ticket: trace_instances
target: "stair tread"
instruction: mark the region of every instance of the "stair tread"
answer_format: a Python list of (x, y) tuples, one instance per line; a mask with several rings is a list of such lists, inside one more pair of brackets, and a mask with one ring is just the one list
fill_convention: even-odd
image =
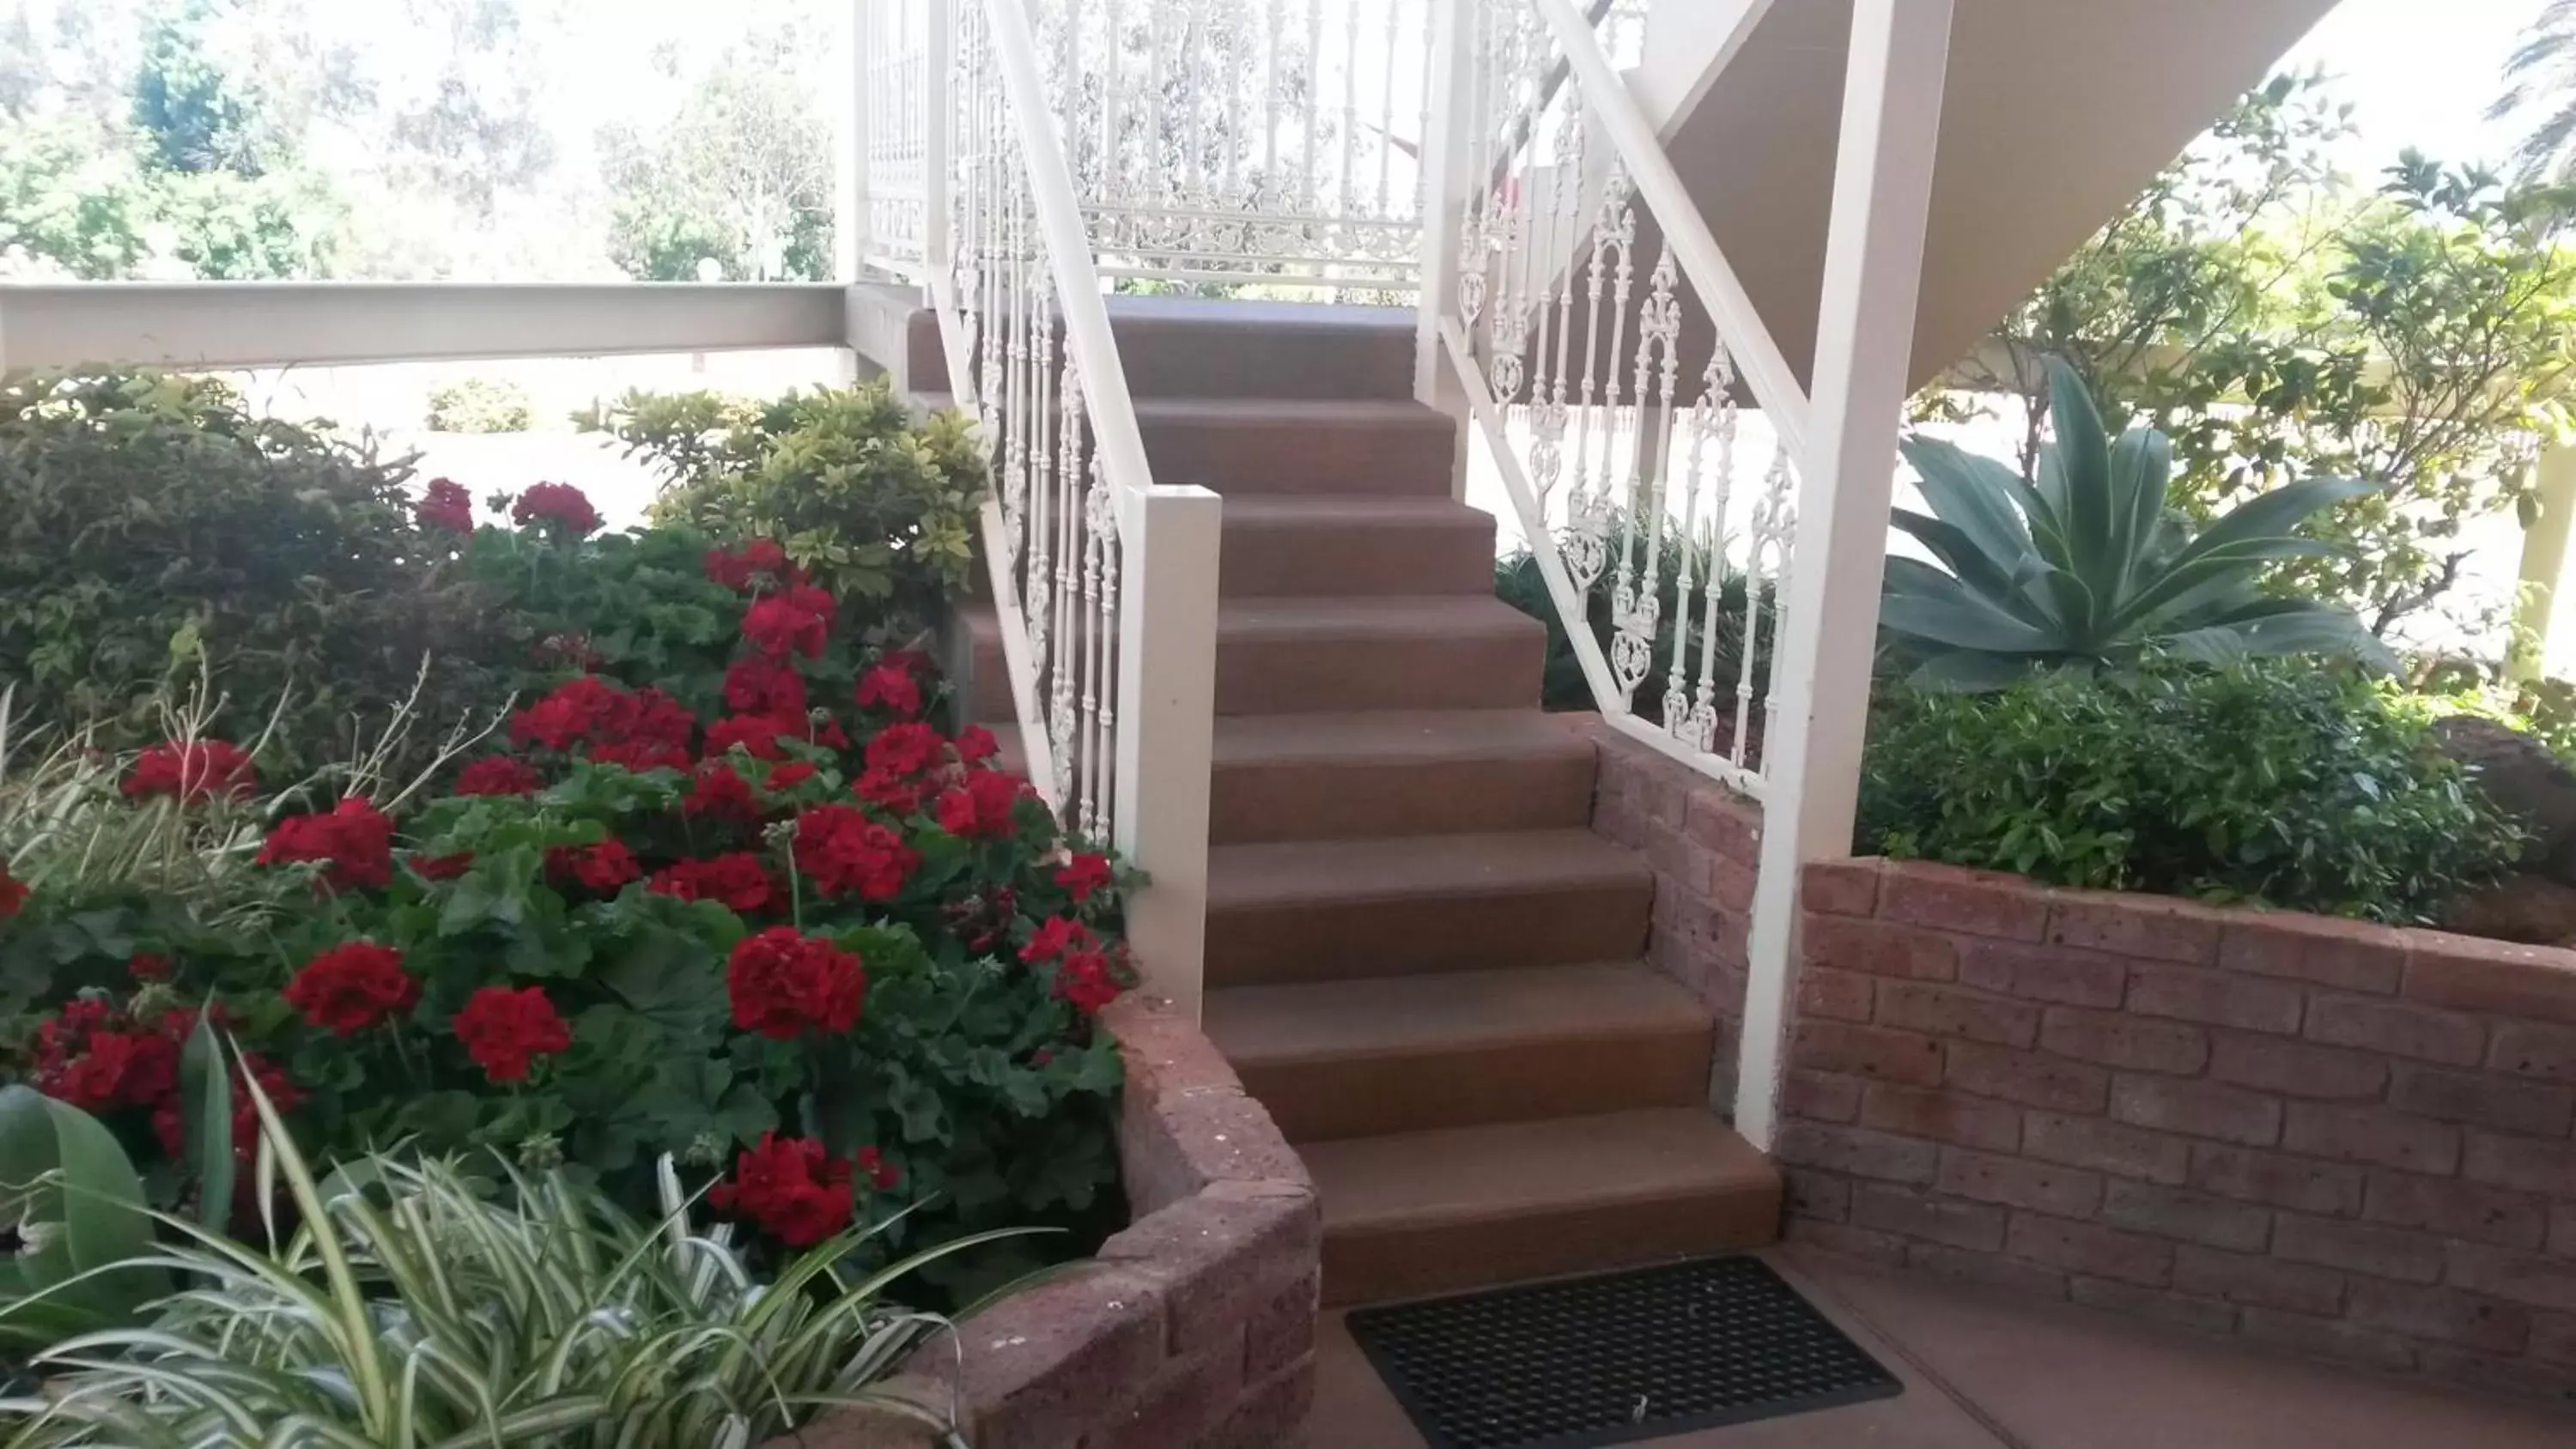
[(1325, 902), (1514, 894), (1547, 887), (1648, 884), (1652, 873), (1643, 857), (1581, 828), (1555, 830), (1374, 839), (1297, 841), (1230, 845), (1210, 848), (1208, 902), (1211, 910), (1273, 907)]
[(1242, 638), (1291, 638), (1304, 636), (1516, 635), (1544, 627), (1536, 620), (1491, 595), (1433, 595), (1425, 596), (1284, 596), (1222, 601), (1218, 613), (1219, 641)]
[(1321, 399), (1254, 397), (1163, 397), (1134, 398), (1135, 413), (1140, 423), (1340, 423), (1377, 427), (1410, 425), (1447, 434), (1456, 432), (1457, 419), (1413, 399)]
[(1227, 716), (1215, 721), (1213, 760), (1217, 766), (1288, 765), (1314, 762), (1399, 764), (1413, 761), (1475, 759), (1569, 759), (1589, 755), (1592, 743), (1544, 712), (1533, 709), (1410, 711)]
[(1317, 1186), (1327, 1234), (1403, 1229), (1419, 1225), (1508, 1219), (1602, 1205), (1776, 1190), (1777, 1172), (1765, 1158), (1704, 1107), (1679, 1107), (1496, 1124), (1313, 1143), (1299, 1149)]
[(1225, 988), (1208, 993), (1204, 1024), (1210, 1039), (1238, 1066), (1452, 1052), (1496, 1045), (1707, 1032), (1714, 1018), (1690, 990), (1636, 962), (1458, 972), (1453, 974)]

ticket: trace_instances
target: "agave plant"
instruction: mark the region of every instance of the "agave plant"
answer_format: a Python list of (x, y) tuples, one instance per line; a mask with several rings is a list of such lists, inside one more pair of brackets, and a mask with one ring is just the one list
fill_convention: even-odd
[(1995, 689), (2038, 667), (2120, 665), (2150, 650), (2207, 662), (2299, 653), (2338, 655), (2393, 669), (2394, 656), (2345, 608), (2263, 594), (2262, 571), (2275, 560), (2329, 554), (2329, 545), (2298, 534), (2310, 515), (2369, 490), (2368, 484), (2340, 479), (2304, 479), (2250, 499), (2193, 536), (2167, 509), (2172, 446), (2163, 433), (2141, 426), (2112, 442), (2078, 376), (2061, 361), (2049, 363), (2054, 441), (2043, 449), (2035, 485), (2001, 463), (1919, 435), (1903, 445), (1933, 516), (1897, 509), (1894, 524), (1921, 543), (1941, 566), (1892, 555), (1886, 563), (1881, 621), (1920, 661), (1914, 682), (1952, 688)]
[(453, 1164), (371, 1156), (318, 1180), (255, 1082), (245, 1079), (264, 1126), (256, 1172), (264, 1185), (281, 1179), (302, 1220), (281, 1248), (258, 1250), (173, 1218), (162, 1221), (190, 1242), (142, 1260), (190, 1285), (163, 1300), (143, 1327), (108, 1330), (65, 1341), (32, 1359), (46, 1391), (0, 1403), (0, 1423), (17, 1426), (9, 1445), (337, 1449), (746, 1449), (837, 1405), (869, 1405), (947, 1433), (941, 1414), (871, 1387), (944, 1320), (889, 1303), (887, 1285), (930, 1260), (1009, 1232), (958, 1240), (857, 1278), (843, 1261), (888, 1224), (855, 1228), (785, 1264), (772, 1282), (757, 1282), (723, 1228), (694, 1234), (670, 1159), (661, 1164), (666, 1217), (652, 1224), (632, 1220), (602, 1195), (555, 1175), (529, 1176), (500, 1165), (501, 1182), (480, 1181)]

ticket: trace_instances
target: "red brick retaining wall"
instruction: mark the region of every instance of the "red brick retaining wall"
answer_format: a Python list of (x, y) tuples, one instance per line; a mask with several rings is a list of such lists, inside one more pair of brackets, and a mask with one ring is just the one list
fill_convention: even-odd
[(1645, 854), (1657, 874), (1648, 958), (1659, 971), (1693, 989), (1719, 1020), (1714, 1079), (1720, 1111), (1731, 1107), (1745, 991), (1746, 941), (1760, 842), (1761, 808), (1699, 772), (1670, 759), (1588, 714), (1561, 717), (1596, 742), (1599, 762), (1592, 823), (1594, 833)]
[(2576, 952), (2295, 915), (2215, 909), (2160, 897), (2050, 890), (2023, 879), (1940, 866), (1867, 860), (1810, 868), (1804, 881), (1798, 1016), (1778, 1155), (1791, 1176), (1791, 1234), (1818, 1246), (2374, 1365), (2554, 1396), (2576, 1394)]
[[(959, 1427), (976, 1449), (1259, 1449), (1301, 1444), (1312, 1395), (1321, 1226), (1311, 1181), (1270, 1119), (1196, 1027), (1158, 1004), (1131, 996), (1103, 1015), (1120, 1042), (1127, 1073), (1119, 1152), (1134, 1223), (1105, 1243), (1095, 1258), (983, 1312), (920, 1352), (889, 1388), (945, 1412), (954, 1401)], [(934, 1441), (875, 1416), (837, 1417), (772, 1443), (768, 1449), (895, 1449)]]

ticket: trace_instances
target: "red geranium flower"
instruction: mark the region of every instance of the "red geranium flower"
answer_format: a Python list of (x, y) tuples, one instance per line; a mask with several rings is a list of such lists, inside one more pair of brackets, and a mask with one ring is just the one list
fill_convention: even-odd
[(561, 1053), (573, 1044), (569, 1030), (541, 988), (532, 986), (515, 990), (500, 986), (487, 986), (473, 993), (451, 1023), (456, 1036), (491, 1081), (498, 1083), (522, 1081), (528, 1076), (533, 1058)]
[(775, 1133), (764, 1133), (758, 1145), (739, 1154), (734, 1179), (711, 1188), (707, 1200), (716, 1211), (742, 1215), (792, 1248), (806, 1248), (825, 1241), (851, 1223), (854, 1208), (850, 1161), (829, 1156), (819, 1141), (807, 1138), (778, 1138)]
[(807, 709), (807, 691), (804, 679), (792, 666), (766, 659), (752, 658), (737, 661), (726, 670), (724, 694), (727, 707), (738, 714), (802, 717)]
[(471, 869), (474, 859), (472, 852), (458, 852), (444, 855), (430, 856), (414, 853), (410, 862), (412, 870), (423, 879), (429, 881), (443, 881), (459, 877)]
[(751, 914), (771, 908), (780, 902), (781, 892), (760, 855), (749, 852), (737, 852), (702, 860), (683, 860), (654, 873), (648, 890), (688, 901), (713, 900), (740, 914)]
[(404, 970), (398, 950), (366, 942), (352, 942), (326, 950), (312, 958), (292, 979), (282, 995), (308, 1022), (345, 1038), (408, 1011), (418, 999), (418, 983)]
[(543, 699), (511, 716), (510, 733), (513, 742), (523, 747), (536, 746), (561, 751), (588, 738), (618, 710), (620, 691), (597, 676), (585, 674), (565, 683)]
[(860, 708), (882, 710), (907, 719), (919, 714), (922, 708), (922, 691), (911, 669), (890, 659), (867, 671), (856, 685), (855, 702)]
[(30, 888), (10, 875), (6, 860), (0, 860), (0, 919), (6, 919), (19, 913), (32, 893)]
[(773, 793), (789, 790), (810, 780), (816, 773), (816, 767), (810, 763), (802, 761), (792, 761), (780, 764), (768, 772), (764, 782), (764, 788)]
[(129, 799), (164, 795), (190, 804), (220, 795), (239, 800), (256, 792), (256, 775), (250, 756), (226, 741), (170, 742), (159, 744), (141, 752), (120, 789)]
[(873, 768), (864, 772), (853, 789), (860, 797), (896, 816), (909, 816), (919, 811), (935, 789), (934, 782), (898, 773)]
[(980, 725), (970, 725), (960, 732), (954, 743), (959, 760), (972, 766), (999, 754), (999, 741), (992, 731)]
[(783, 547), (774, 540), (764, 538), (750, 541), (738, 551), (728, 552), (720, 548), (709, 550), (704, 559), (705, 573), (710, 580), (739, 592), (750, 593), (756, 588), (775, 588), (801, 582), (801, 575), (791, 567)]
[(344, 798), (332, 812), (285, 818), (273, 826), (256, 861), (262, 865), (324, 861), (329, 867), (322, 875), (323, 883), (336, 891), (383, 887), (391, 883), (393, 822), (362, 797)]
[(175, 963), (166, 954), (137, 952), (129, 958), (128, 966), (129, 974), (138, 981), (159, 981), (169, 979)]
[(539, 524), (555, 525), (575, 538), (584, 537), (600, 528), (603, 520), (582, 491), (573, 485), (541, 481), (529, 487), (514, 502), (510, 514), (514, 524), (524, 527)]
[(438, 478), (428, 483), (423, 500), (416, 507), (416, 516), (420, 526), (463, 534), (474, 532), (473, 505), (468, 489), (450, 479)]
[(866, 987), (862, 959), (824, 939), (802, 935), (792, 926), (776, 926), (741, 940), (730, 953), (727, 982), (733, 1022), (738, 1028), (778, 1040), (793, 1040), (810, 1030), (832, 1033), (846, 1033), (857, 1021)]
[(712, 757), (727, 754), (738, 747), (756, 759), (777, 761), (785, 755), (778, 742), (781, 737), (803, 739), (806, 733), (805, 722), (800, 718), (782, 718), (774, 716), (738, 715), (714, 722), (707, 730), (705, 752)]
[(919, 858), (899, 834), (849, 806), (825, 805), (806, 810), (797, 818), (793, 842), (793, 864), (828, 894), (854, 893), (867, 900), (887, 900), (897, 895)]
[(610, 743), (641, 741), (685, 748), (694, 736), (697, 720), (678, 699), (657, 687), (646, 686), (629, 695), (615, 719), (610, 721), (611, 732), (603, 742)]
[(561, 846), (549, 848), (545, 858), (547, 875), (559, 885), (569, 881), (602, 895), (612, 894), (641, 874), (640, 864), (622, 842), (612, 839), (585, 846)]
[(748, 821), (758, 818), (760, 810), (749, 783), (729, 765), (719, 760), (711, 760), (701, 766), (691, 781), (683, 806), (684, 814), (693, 817), (711, 815)]
[(1014, 832), (1013, 807), (1023, 790), (1023, 782), (998, 771), (979, 769), (969, 771), (961, 785), (948, 789), (938, 800), (938, 818), (942, 828), (962, 838), (1008, 839)]
[(864, 753), (865, 766), (872, 771), (881, 771), (894, 775), (917, 775), (942, 767), (947, 761), (948, 742), (929, 724), (908, 721), (889, 725), (869, 740)]
[(901, 1169), (884, 1160), (878, 1148), (874, 1146), (863, 1146), (855, 1154), (856, 1168), (867, 1175), (872, 1186), (879, 1191), (890, 1190), (900, 1183), (902, 1176)]
[(144, 1024), (101, 999), (75, 999), (37, 1029), (33, 1084), (45, 1094), (94, 1113), (121, 1107), (150, 1107), (177, 1095), (180, 1042), (193, 1025), (193, 1015), (180, 1011), (164, 1012), (157, 1026)]
[(1087, 902), (1093, 894), (1112, 885), (1114, 872), (1105, 856), (1087, 853), (1075, 853), (1054, 874), (1054, 883), (1067, 889), (1076, 905)]
[(535, 768), (513, 756), (493, 756), (474, 761), (461, 770), (452, 791), (456, 796), (524, 796), (544, 788), (544, 778)]
[(1088, 927), (1073, 919), (1059, 916), (1050, 918), (1041, 923), (1021, 952), (1021, 959), (1028, 964), (1042, 964), (1055, 960), (1070, 950), (1084, 950), (1097, 946), (1097, 939)]
[(836, 609), (830, 592), (809, 586), (798, 585), (758, 600), (746, 611), (742, 627), (745, 638), (763, 655), (782, 660), (796, 653), (812, 659), (822, 653)]
[(1121, 989), (1114, 978), (1108, 958), (1103, 952), (1086, 950), (1069, 953), (1058, 967), (1052, 989), (1054, 996), (1072, 1005), (1086, 1017), (1094, 1015), (1115, 1000)]

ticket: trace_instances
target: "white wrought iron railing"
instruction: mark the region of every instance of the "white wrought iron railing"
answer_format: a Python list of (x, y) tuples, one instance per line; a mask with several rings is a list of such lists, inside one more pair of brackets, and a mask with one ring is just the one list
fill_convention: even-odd
[[(1571, 0), (1454, 0), (1439, 45), (1447, 57), (1442, 204), (1432, 220), (1425, 324), (1490, 451), (1603, 716), (1619, 728), (1759, 799), (1765, 790), (1761, 742), (1772, 708), (1769, 654), (1794, 560), (1796, 477), (1808, 402), (1633, 100), (1591, 21)], [(1592, 593), (1606, 581), (1613, 630), (1605, 649), (1589, 624)], [(1647, 690), (1662, 696), (1651, 715), (1636, 706)]]
[[(974, 417), (993, 483), (981, 530), (988, 576), (1030, 776), (1073, 830), (1117, 847), (1154, 879), (1132, 902), (1128, 931), (1155, 987), (1195, 1006), (1203, 928), (1219, 503), (1205, 488), (1155, 485), (1103, 300), (1103, 284), (1022, 0), (956, 0), (952, 107), (927, 118), (954, 156), (954, 219), (928, 266), (954, 397)], [(945, 20), (949, 5), (932, 0), (932, 17)]]

